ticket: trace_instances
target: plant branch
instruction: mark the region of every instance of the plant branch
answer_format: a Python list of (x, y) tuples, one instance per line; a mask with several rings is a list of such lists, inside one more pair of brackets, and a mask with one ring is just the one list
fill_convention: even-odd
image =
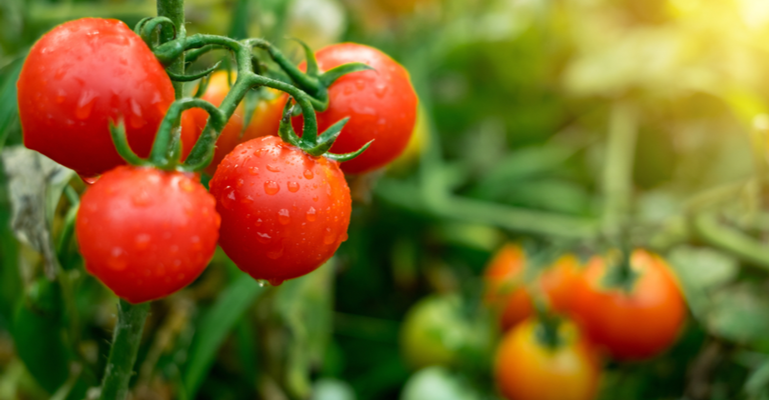
[(145, 322), (150, 306), (149, 302), (134, 305), (120, 298), (118, 305), (118, 319), (101, 389), (100, 400), (123, 400), (127, 397), (129, 382), (133, 373), (133, 368), (136, 358)]

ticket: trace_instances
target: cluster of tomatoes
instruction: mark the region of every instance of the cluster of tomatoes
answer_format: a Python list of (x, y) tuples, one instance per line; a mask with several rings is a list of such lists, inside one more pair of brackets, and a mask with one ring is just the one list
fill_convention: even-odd
[[(637, 361), (651, 358), (664, 351), (674, 343), (684, 323), (686, 308), (681, 291), (669, 266), (661, 257), (641, 249), (634, 250), (626, 260), (618, 254), (591, 258), (584, 267), (575, 255), (564, 255), (539, 273), (530, 274), (526, 266), (530, 261), (520, 246), (509, 243), (497, 252), (485, 271), (486, 301), (498, 314), (501, 327), (505, 334), (496, 351), (494, 373), (499, 388), (503, 395), (512, 400), (559, 399), (591, 400), (595, 397), (601, 372), (601, 358), (606, 355), (620, 361)], [(549, 310), (544, 313), (542, 308), (535, 305), (544, 305)], [(552, 319), (556, 313), (561, 322)]]
[[(154, 140), (176, 96), (170, 77), (142, 38), (120, 21), (90, 18), (66, 22), (43, 36), (31, 49), (18, 79), (18, 101), (25, 145), (72, 169), (92, 183), (82, 198), (75, 229), (87, 269), (122, 298), (135, 303), (161, 298), (188, 285), (200, 275), (212, 257), (217, 243), (242, 270), (254, 277), (274, 284), (309, 273), (330, 258), (347, 236), (352, 203), (344, 173), (362, 173), (377, 169), (395, 159), (407, 145), (416, 119), (417, 99), (405, 68), (374, 48), (351, 43), (329, 46), (315, 54), (322, 71), (350, 62), (366, 63), (373, 69), (345, 74), (328, 87), (329, 107), (315, 115), (322, 131), (344, 118), (350, 118), (330, 150), (340, 153), (351, 152), (374, 140), (369, 148), (357, 158), (340, 163), (323, 155), (313, 156), (277, 137), (281, 123), (289, 126), (288, 95), (264, 90), (274, 96), (263, 96), (250, 119), (241, 104), (222, 131), (206, 172), (213, 175), (208, 192), (200, 182), (199, 173), (147, 164), (127, 166), (112, 140), (110, 124), (121, 124), (130, 148), (139, 160), (155, 152)], [(183, 161), (202, 132), (208, 116), (199, 109), (189, 109), (181, 117), (179, 161)], [(229, 90), (229, 72), (217, 72), (211, 78), (202, 98), (217, 107)], [(302, 118), (294, 116), (290, 124), (301, 128)]]

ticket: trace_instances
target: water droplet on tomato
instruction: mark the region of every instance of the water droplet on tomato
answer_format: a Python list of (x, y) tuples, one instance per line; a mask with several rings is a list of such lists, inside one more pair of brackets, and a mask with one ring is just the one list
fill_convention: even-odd
[(307, 221), (312, 222), (316, 220), (316, 212), (315, 208), (311, 207), (307, 210), (306, 217)]
[(365, 82), (361, 79), (359, 79), (355, 81), (355, 85), (358, 90), (363, 90), (365, 87)]
[(266, 244), (270, 242), (271, 240), (271, 236), (269, 235), (270, 234), (257, 232), (257, 239), (259, 243)]
[(388, 87), (387, 86), (384, 82), (380, 82), (376, 84), (374, 89), (375, 93), (375, 94), (378, 98), (382, 98), (387, 92)]
[(280, 172), (280, 168), (277, 166), (271, 164), (267, 164), (266, 167), (267, 170), (273, 172)]
[(275, 260), (283, 256), (283, 248), (284, 247), (280, 246), (273, 249), (269, 250), (266, 254), (267, 257), (273, 260)]
[(91, 114), (94, 102), (97, 97), (97, 93), (93, 91), (89, 90), (84, 90), (81, 95), (76, 106), (75, 113), (75, 118), (82, 120), (87, 119)]
[(261, 279), (257, 279), (256, 281), (259, 286), (262, 287), (266, 286), (269, 282), (267, 280)]
[(253, 167), (249, 167), (248, 170), (251, 175), (257, 175), (259, 171), (259, 168), (255, 166), (251, 166)]
[(240, 203), (245, 204), (249, 204), (253, 203), (253, 198), (249, 195), (245, 196), (247, 197), (241, 199), (240, 202)]
[(320, 199), (319, 198), (317, 195), (315, 196), (311, 199), (315, 202), (316, 202)]
[(87, 177), (80, 175), (81, 180), (87, 185), (93, 185), (99, 178), (99, 176), (93, 177)]
[(290, 217), (289, 210), (285, 209), (281, 209), (278, 213), (278, 217), (280, 224), (285, 225), (287, 225), (290, 221)]
[(260, 219), (262, 218), (258, 218), (255, 223), (255, 226), (259, 227), (259, 225), (260, 227), (263, 221)]
[(135, 237), (135, 248), (139, 250), (142, 250), (147, 248), (151, 240), (151, 236), (148, 234), (140, 234)]
[(279, 184), (277, 182), (271, 181), (267, 181), (264, 183), (264, 187), (266, 194), (270, 195), (274, 195), (279, 192), (280, 188)]
[(202, 250), (202, 244), (199, 236), (192, 236), (190, 239), (193, 245), (193, 248), (196, 250)]
[(269, 284), (272, 286), (280, 286), (284, 281), (283, 279), (277, 278), (271, 278), (273, 279), (268, 279)]
[(291, 181), (289, 181), (287, 187), (290, 192), (296, 192), (299, 190), (300, 186), (297, 182)]
[(342, 242), (347, 241), (349, 237), (346, 231), (341, 235), (341, 240)]
[(314, 177), (314, 173), (309, 169), (308, 169), (304, 171), (303, 174), (306, 179), (311, 179)]
[(139, 207), (145, 207), (149, 205), (151, 200), (149, 193), (145, 190), (141, 190), (133, 194), (131, 198), (132, 204)]
[(118, 247), (114, 247), (111, 251), (110, 256), (107, 261), (107, 264), (110, 269), (117, 271), (125, 270), (128, 264), (128, 261), (125, 256), (125, 252), (122, 248)]
[(242, 187), (244, 182), (243, 179), (238, 179), (236, 185), (236, 187)]
[(336, 235), (332, 232), (330, 228), (326, 228), (326, 233), (323, 240), (325, 245), (329, 245), (335, 242), (336, 240)]

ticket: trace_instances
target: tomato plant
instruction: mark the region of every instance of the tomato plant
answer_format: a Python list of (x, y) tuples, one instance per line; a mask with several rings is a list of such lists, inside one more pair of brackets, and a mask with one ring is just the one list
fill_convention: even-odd
[(351, 200), (348, 186), (337, 162), (323, 156), (313, 157), (273, 136), (249, 140), (239, 145), (223, 159), (210, 183), (210, 191), (217, 200), (217, 210), (223, 218), (220, 233), (220, 246), (239, 267), (256, 279), (267, 280), (275, 284), (303, 275), (315, 269), (332, 256), (341, 243), (346, 240), (351, 210)]
[[(317, 113), (319, 129), (324, 130), (344, 117), (351, 117), (331, 150), (337, 153), (346, 153), (354, 151), (374, 139), (372, 145), (360, 156), (353, 160), (342, 163), (341, 168), (347, 173), (364, 173), (384, 166), (396, 158), (406, 148), (415, 126), (418, 100), (407, 71), (399, 64), (379, 50), (363, 45), (352, 43), (345, 43), (328, 46), (315, 53), (320, 70), (328, 70), (347, 63), (360, 62), (368, 65), (375, 70), (360, 71), (346, 75), (338, 79), (328, 87), (329, 106), (325, 111)], [(295, 118), (293, 122), (297, 131), (304, 125), (301, 119)], [(303, 63), (300, 68), (306, 68)]]
[(525, 272), (527, 257), (525, 252), (520, 246), (513, 244), (505, 244), (495, 255), (486, 268), (484, 276), (486, 284), (486, 290), (485, 301), (500, 313), (500, 324), (504, 331), (509, 329), (532, 315), (534, 311), (531, 291), (535, 290), (541, 292), (548, 302), (551, 309), (559, 313), (567, 313), (571, 302), (571, 287), (577, 275), (577, 260), (575, 256), (570, 254), (562, 256), (540, 273), (534, 280), (535, 285), (529, 285)]
[(667, 263), (656, 255), (640, 249), (633, 252), (630, 259), (630, 285), (624, 288), (609, 284), (617, 272), (603, 257), (594, 257), (574, 287), (573, 304), (571, 308), (574, 316), (591, 340), (609, 352), (613, 357), (623, 360), (635, 360), (648, 358), (656, 355), (667, 349), (676, 339), (682, 328), (687, 310), (680, 288)]
[[(239, 143), (258, 137), (269, 135), (277, 135), (284, 101), (277, 91), (266, 89), (262, 89), (257, 93), (261, 96), (251, 116), (248, 125), (244, 127), (246, 122), (245, 107), (243, 103), (239, 104), (234, 113), (221, 132), (217, 142), (217, 146), (212, 161), (205, 171), (211, 175), (216, 171), (216, 167), (227, 154)], [(203, 110), (195, 108), (184, 112), (182, 116), (182, 158), (187, 156), (206, 125), (208, 114)], [(227, 71), (218, 71), (211, 75), (206, 89), (201, 98), (216, 106), (220, 105), (230, 89)], [(237, 73), (233, 72), (230, 78), (234, 80)]]
[(19, 112), (26, 146), (39, 152), (87, 177), (98, 175), (124, 162), (115, 149), (108, 128), (109, 121), (124, 120), (129, 144), (141, 156), (147, 156), (160, 123), (174, 98), (174, 89), (163, 67), (140, 37), (119, 20), (84, 18), (59, 25), (45, 35), (32, 47), (21, 71), (17, 85)]
[(556, 327), (548, 327), (532, 318), (523, 322), (507, 333), (497, 348), (494, 365), (494, 374), (497, 385), (503, 395), (510, 400), (589, 400), (594, 398), (597, 390), (600, 373), (600, 368), (593, 350), (580, 337), (578, 332), (571, 323), (565, 322)]
[(215, 209), (214, 199), (192, 174), (162, 171), (152, 168), (121, 166), (104, 174), (83, 196), (76, 223), (76, 232), (87, 270), (122, 298), (135, 304), (164, 297), (186, 286), (199, 276), (213, 255), (217, 241), (220, 218)]

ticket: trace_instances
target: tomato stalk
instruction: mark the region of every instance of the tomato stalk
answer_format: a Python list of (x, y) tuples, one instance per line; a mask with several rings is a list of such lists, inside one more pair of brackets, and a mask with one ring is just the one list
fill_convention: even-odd
[(145, 321), (150, 308), (150, 301), (134, 305), (121, 298), (118, 305), (118, 317), (104, 377), (102, 384), (100, 398), (102, 400), (121, 400), (126, 398), (128, 393), (128, 387), (140, 342)]

